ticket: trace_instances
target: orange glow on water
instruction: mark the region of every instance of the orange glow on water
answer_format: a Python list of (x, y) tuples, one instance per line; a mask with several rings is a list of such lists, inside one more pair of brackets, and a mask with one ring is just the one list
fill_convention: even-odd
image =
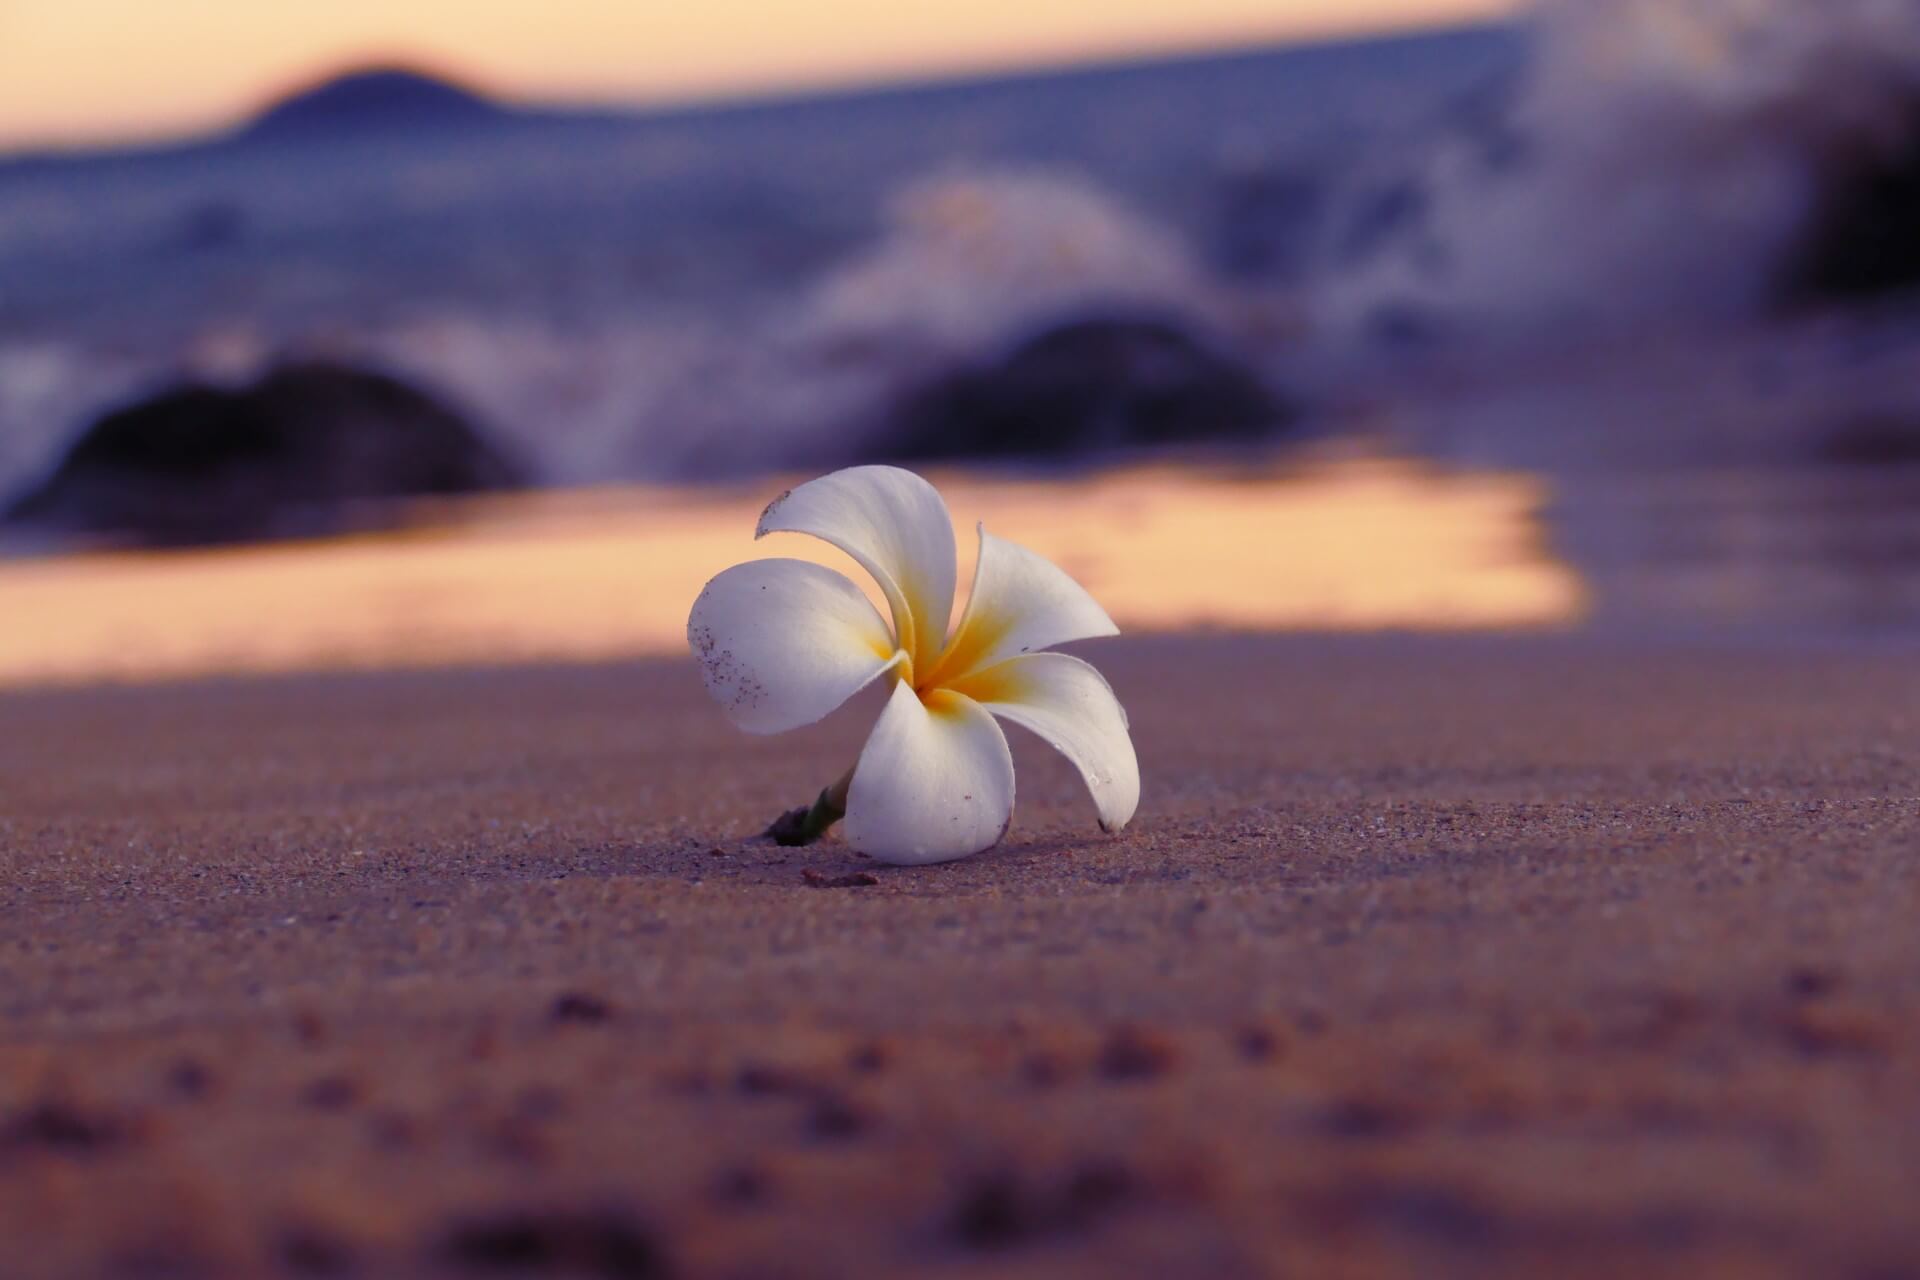
[[(684, 653), (686, 610), (707, 579), (734, 562), (773, 555), (816, 560), (864, 578), (840, 553), (799, 535), (751, 538), (760, 507), (783, 486), (768, 482), (748, 494), (641, 488), (552, 494), (458, 505), (434, 526), (315, 542), (182, 553), (111, 553), (0, 562), (0, 594), (9, 624), (0, 633), (0, 684), (74, 682), (319, 669), (574, 660)], [(1137, 467), (1070, 482), (935, 474), (960, 529), (962, 594), (971, 578), (973, 521), (1053, 558), (1092, 590), (1124, 629), (1452, 629), (1557, 626), (1577, 621), (1587, 606), (1582, 580), (1546, 550), (1533, 518), (1545, 495), (1537, 480), (1503, 474), (1438, 472), (1407, 462), (1360, 458), (1251, 473)]]

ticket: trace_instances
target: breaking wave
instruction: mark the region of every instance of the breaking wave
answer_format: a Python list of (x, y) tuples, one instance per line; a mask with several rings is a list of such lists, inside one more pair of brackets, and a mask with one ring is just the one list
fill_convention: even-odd
[[(1744, 317), (1786, 301), (1898, 289), (1920, 280), (1913, 242), (1920, 177), (1920, 1), (1892, 0), (1540, 0), (1534, 11), (1530, 66), (1513, 92), (1416, 156), (1388, 165), (1348, 199), (1350, 219), (1397, 191), (1410, 214), (1399, 234), (1361, 262), (1327, 258), (1317, 310), (1332, 329), (1348, 333), (1409, 309), (1469, 331), (1513, 335), (1563, 334), (1641, 324), (1650, 317), (1696, 322)], [(1891, 251), (1836, 280), (1822, 267), (1835, 242), (1879, 236)]]

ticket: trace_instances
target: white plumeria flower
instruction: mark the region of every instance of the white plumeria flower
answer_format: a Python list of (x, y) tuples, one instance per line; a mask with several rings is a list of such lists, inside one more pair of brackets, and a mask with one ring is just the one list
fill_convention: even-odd
[(953, 526), (943, 499), (925, 479), (898, 467), (864, 466), (838, 471), (782, 494), (762, 514), (755, 537), (789, 531), (813, 535), (843, 550), (874, 577), (891, 610), (891, 628), (856, 584), (832, 569), (796, 559), (764, 559), (732, 567), (710, 581), (690, 611), (689, 640), (709, 690), (736, 726), (757, 734), (778, 733), (818, 721), (882, 675), (892, 683), (890, 698), (847, 780), (821, 795), (826, 814), (811, 836), (844, 813), (847, 842), (879, 860), (912, 864), (958, 859), (995, 845), (1010, 825), (1015, 793), (1014, 762), (996, 716), (1035, 731), (1076, 765), (1091, 791), (1103, 829), (1118, 831), (1138, 805), (1139, 771), (1123, 708), (1100, 673), (1076, 656), (1038, 651), (1081, 638), (1118, 634), (1112, 620), (1081, 586), (1046, 558), (980, 530), (979, 564), (965, 612), (949, 637), (957, 573)]

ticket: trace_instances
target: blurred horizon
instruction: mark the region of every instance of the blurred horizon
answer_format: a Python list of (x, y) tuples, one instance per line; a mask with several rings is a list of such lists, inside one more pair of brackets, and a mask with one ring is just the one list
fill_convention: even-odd
[[(152, 7), (111, 0), (61, 6), (46, 0), (16, 0), (0, 10), (0, 154), (165, 142), (235, 125), (283, 97), (360, 68), (399, 65), (460, 82), (506, 102), (554, 106), (646, 109), (928, 83), (1458, 27), (1513, 15), (1520, 0), (1200, 0), (1172, 12), (1152, 0), (1067, 0), (1040, 11), (1006, 0), (967, 4), (946, 0), (905, 12), (860, 0), (843, 0), (829, 22), (816, 7), (788, 0), (728, 0), (699, 9), (636, 14), (597, 0), (562, 0), (531, 19), (524, 8), (491, 0), (461, 6), (457, 24), (438, 0), (399, 4), (349, 3), (300, 10), (260, 9), (232, 0)], [(151, 57), (156, 46), (183, 51), (170, 60)]]

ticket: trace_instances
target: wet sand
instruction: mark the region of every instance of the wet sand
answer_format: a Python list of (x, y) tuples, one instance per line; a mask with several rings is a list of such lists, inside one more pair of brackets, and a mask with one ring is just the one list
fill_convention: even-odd
[(502, 1273), (614, 1275), (1915, 1275), (1920, 1256), (1920, 686), (1908, 651), (1754, 642), (1664, 643), (1586, 638), (1185, 638), (1090, 645), (1131, 710), (1147, 780), (1139, 819), (1122, 838), (1102, 837), (1069, 769), (1016, 733), (1022, 799), (1007, 845), (967, 862), (917, 870), (874, 868), (836, 843), (785, 852), (748, 837), (845, 767), (874, 709), (870, 700), (810, 732), (760, 741), (730, 731), (684, 661), (465, 673), (366, 674), (0, 695), (0, 1233), (7, 1276)]

